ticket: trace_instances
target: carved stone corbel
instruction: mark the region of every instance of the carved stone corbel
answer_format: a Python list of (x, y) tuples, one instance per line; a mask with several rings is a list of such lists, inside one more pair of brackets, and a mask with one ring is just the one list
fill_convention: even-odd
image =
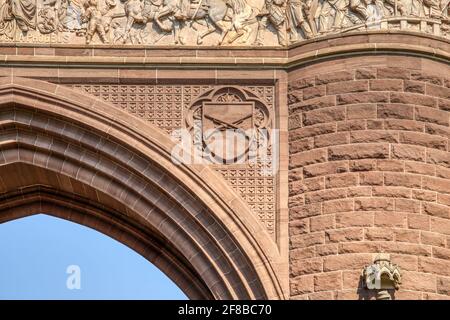
[(378, 254), (374, 260), (373, 264), (365, 267), (362, 273), (364, 283), (365, 287), (369, 290), (377, 290), (376, 300), (391, 300), (391, 296), (388, 291), (393, 289), (398, 290), (401, 283), (401, 269), (395, 264), (391, 263), (389, 254), (382, 253)]

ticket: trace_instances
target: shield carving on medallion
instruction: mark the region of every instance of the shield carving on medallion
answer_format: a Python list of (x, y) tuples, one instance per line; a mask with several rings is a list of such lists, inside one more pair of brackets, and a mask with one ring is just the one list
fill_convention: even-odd
[(201, 147), (203, 152), (203, 156), (217, 164), (236, 164), (243, 163), (249, 159), (249, 154), (259, 146), (262, 131), (267, 130), (270, 122), (269, 111), (265, 104), (253, 94), (239, 89), (235, 87), (223, 87), (209, 91), (208, 96), (206, 93), (193, 103), (190, 108), (186, 118), (188, 128), (196, 133), (196, 137), (201, 137)]
[(254, 102), (231, 103), (223, 102), (204, 102), (202, 110), (202, 131), (204, 151), (214, 157), (218, 162), (229, 163), (234, 163), (243, 161), (252, 143), (254, 134), (253, 127)]

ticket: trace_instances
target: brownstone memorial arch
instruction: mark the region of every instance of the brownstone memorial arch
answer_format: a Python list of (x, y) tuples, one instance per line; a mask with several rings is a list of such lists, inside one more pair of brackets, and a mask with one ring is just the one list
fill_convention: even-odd
[[(99, 0), (81, 1), (10, 0), (1, 3), (0, 33), (0, 223), (42, 212), (91, 227), (129, 246), (167, 274), (191, 299), (445, 299), (450, 297), (450, 26), (448, 0), (421, 2), (405, 0), (369, 2), (269, 0), (129, 1)], [(174, 153), (188, 132), (190, 147), (205, 152), (206, 130), (237, 129), (248, 145), (242, 150), (242, 162), (235, 156), (215, 162), (174, 161)], [(264, 149), (269, 157), (250, 161), (251, 152)], [(377, 287), (376, 277), (390, 277), (388, 289)], [(254, 142), (256, 138), (267, 137), (266, 145)]]

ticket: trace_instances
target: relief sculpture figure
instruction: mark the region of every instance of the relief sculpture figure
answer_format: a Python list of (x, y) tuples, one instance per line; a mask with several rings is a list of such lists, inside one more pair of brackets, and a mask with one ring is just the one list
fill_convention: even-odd
[(291, 43), (298, 41), (298, 37), (297, 28), (301, 30), (305, 39), (309, 39), (313, 37), (315, 33), (314, 30), (314, 26), (311, 19), (311, 16), (313, 4), (313, 0), (288, 0), (287, 16), (288, 20), (287, 26), (290, 38)]
[(78, 34), (82, 34), (83, 24), (84, 24), (82, 20), (82, 15), (84, 11), (83, 4), (82, 0), (62, 0), (58, 12), (59, 21), (58, 26), (58, 30), (62, 32), (64, 31), (77, 32)]
[[(257, 10), (248, 5), (245, 0), (228, 0), (227, 4), (232, 10), (232, 22), (228, 30), (224, 36), (224, 39), (219, 40), (219, 44), (225, 42), (230, 44), (239, 39), (239, 43), (246, 44), (250, 37), (253, 32), (251, 25), (257, 22), (256, 18)], [(231, 34), (228, 38), (227, 36)]]
[[(122, 43), (126, 43), (128, 40), (132, 39), (131, 30), (135, 24), (140, 24), (145, 25), (153, 19), (152, 12), (153, 7), (151, 3), (147, 1), (143, 2), (139, 0), (125, 0), (123, 6), (124, 4), (124, 12), (126, 19), (125, 25), (123, 29), (116, 23), (114, 23), (113, 27), (115, 30), (114, 41), (122, 41)], [(159, 6), (162, 4), (158, 1)]]
[(57, 0), (43, 0), (43, 8), (40, 9), (38, 13), (38, 18), (37, 27), (39, 31), (43, 34), (47, 34), (51, 33), (55, 31), (57, 26), (57, 18), (55, 5)]
[(85, 3), (86, 9), (81, 20), (88, 23), (87, 27), (86, 38), (86, 44), (90, 43), (94, 34), (98, 34), (100, 39), (104, 44), (109, 42), (106, 34), (109, 30), (109, 27), (111, 22), (111, 18), (106, 15), (111, 8), (115, 6), (115, 2), (112, 0), (107, 0), (106, 5), (108, 6), (104, 10), (100, 10), (97, 0), (89, 0)]
[[(174, 40), (175, 44), (184, 44), (185, 42), (181, 34), (181, 29), (185, 26), (185, 21), (189, 19), (189, 15), (191, 10), (191, 0), (164, 0), (161, 8), (155, 16), (155, 21), (162, 30), (166, 32), (171, 32), (173, 28), (174, 36)], [(170, 21), (170, 27), (166, 26), (161, 20), (163, 18), (168, 18)], [(196, 4), (193, 1), (192, 4)]]
[(444, 12), (447, 10), (448, 11), (446, 7), (448, 7), (448, 1), (432, 0), (423, 0), (425, 14), (427, 17), (434, 18), (440, 18), (444, 16)]
[[(377, 6), (383, 9), (385, 17), (386, 16), (395, 16), (400, 15), (405, 16), (403, 15), (408, 15), (406, 8), (402, 1), (403, 0), (378, 0), (377, 2)], [(417, 0), (412, 0), (411, 3), (413, 3)]]
[(315, 16), (318, 27), (320, 33), (324, 33), (331, 30), (336, 31), (344, 26), (345, 19), (349, 3), (348, 0), (323, 0), (319, 2), (319, 7), (317, 11)]
[(3, 41), (75, 43), (74, 44), (111, 43), (118, 45), (124, 44), (162, 45), (231, 45), (284, 46), (301, 41), (335, 33), (385, 29), (402, 30), (426, 33), (446, 38), (450, 37), (449, 0), (0, 0), (0, 36)]
[[(227, 30), (227, 26), (224, 24), (224, 20), (227, 15), (228, 7), (225, 0), (195, 0), (189, 3), (189, 9), (186, 5), (185, 2), (181, 3), (180, 0), (164, 0), (164, 5), (157, 15), (155, 16), (155, 20), (167, 33), (172, 29), (163, 26), (162, 19), (171, 19), (174, 33), (174, 40), (175, 44), (184, 44), (185, 42), (181, 33), (183, 29), (187, 26), (186, 22), (189, 21), (189, 26), (193, 26), (194, 21), (195, 22), (206, 25), (207, 30), (197, 35), (197, 44), (203, 43), (203, 38), (217, 30), (220, 32), (220, 39), (223, 39)], [(185, 1), (189, 0), (181, 0)]]
[[(360, 22), (365, 22), (368, 18), (367, 7), (367, 3), (364, 1), (366, 0), (350, 0), (349, 7), (351, 11), (357, 15), (357, 17), (362, 21)], [(360, 21), (351, 21), (356, 23)]]

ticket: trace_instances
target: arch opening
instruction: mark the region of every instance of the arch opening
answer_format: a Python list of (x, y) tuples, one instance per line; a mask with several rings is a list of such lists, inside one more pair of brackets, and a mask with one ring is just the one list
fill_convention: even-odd
[(187, 296), (164, 273), (138, 253), (121, 243), (102, 233), (76, 223), (45, 214), (36, 214), (0, 224), (0, 255), (2, 262), (0, 269), (0, 299), (68, 299), (72, 300), (87, 299), (106, 299), (185, 300)]

